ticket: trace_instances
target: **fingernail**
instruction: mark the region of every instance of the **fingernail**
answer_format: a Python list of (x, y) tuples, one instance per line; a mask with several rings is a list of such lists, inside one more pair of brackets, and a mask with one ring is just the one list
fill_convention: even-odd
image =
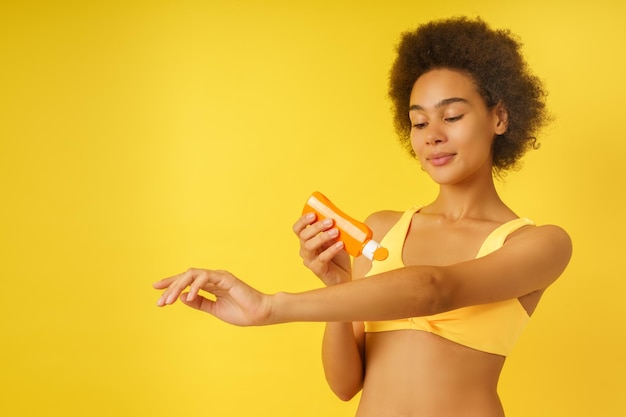
[(315, 214), (311, 212), (312, 213), (307, 213), (305, 217), (307, 219), (305, 220), (311, 221), (315, 219)]
[(328, 231), (328, 235), (331, 237), (335, 237), (338, 236), (338, 229), (333, 228)]
[(323, 225), (329, 227), (327, 226), (331, 226), (333, 223), (332, 219), (328, 219), (328, 218), (323, 220)]

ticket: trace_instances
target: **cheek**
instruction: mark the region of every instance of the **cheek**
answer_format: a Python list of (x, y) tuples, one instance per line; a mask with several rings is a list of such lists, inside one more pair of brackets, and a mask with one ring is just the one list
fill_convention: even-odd
[(470, 148), (477, 152), (483, 151), (486, 152), (490, 152), (493, 139), (492, 133), (484, 126), (474, 124), (469, 126), (462, 132), (458, 132), (455, 136), (457, 139), (457, 143), (461, 144)]
[(411, 141), (411, 147), (417, 159), (420, 159), (420, 156), (424, 148), (424, 141), (416, 135), (415, 134), (411, 134), (410, 143)]
[(424, 142), (423, 133), (416, 129), (412, 129), (410, 136), (410, 140), (412, 148), (417, 151), (417, 148), (423, 148), (424, 144)]

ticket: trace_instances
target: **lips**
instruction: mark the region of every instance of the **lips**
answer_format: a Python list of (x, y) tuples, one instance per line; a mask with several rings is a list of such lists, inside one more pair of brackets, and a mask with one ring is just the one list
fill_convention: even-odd
[(430, 154), (427, 158), (427, 159), (430, 163), (431, 164), (435, 166), (442, 166), (450, 162), (456, 154), (454, 153), (447, 153), (439, 152), (441, 153), (436, 153)]

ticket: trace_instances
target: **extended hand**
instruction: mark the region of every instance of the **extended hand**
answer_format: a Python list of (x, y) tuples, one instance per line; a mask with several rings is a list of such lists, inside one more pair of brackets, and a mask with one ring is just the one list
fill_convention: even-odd
[[(172, 304), (179, 298), (186, 305), (210, 314), (230, 324), (241, 326), (251, 326), (269, 324), (271, 313), (270, 296), (262, 293), (246, 284), (227, 271), (195, 269), (190, 269), (184, 273), (153, 283), (153, 288), (165, 290), (156, 304), (161, 307)], [(216, 296), (214, 300), (206, 298), (199, 294), (200, 289)], [(189, 291), (185, 293), (182, 292), (189, 286)]]

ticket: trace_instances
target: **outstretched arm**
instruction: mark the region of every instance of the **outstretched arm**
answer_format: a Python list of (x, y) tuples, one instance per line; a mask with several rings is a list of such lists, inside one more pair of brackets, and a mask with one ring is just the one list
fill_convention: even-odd
[[(260, 293), (225, 271), (192, 270), (155, 284), (155, 288), (166, 290), (157, 304), (164, 305), (173, 303), (186, 287), (190, 287), (189, 295), (183, 295), (182, 299), (186, 304), (214, 315), (221, 319), (236, 325), (261, 325), (301, 321), (367, 321), (386, 320), (434, 314), (457, 308), (514, 298), (548, 287), (564, 270), (571, 256), (571, 240), (563, 230), (555, 226), (528, 227), (498, 250), (484, 257), (445, 267), (410, 266), (359, 280), (296, 294), (282, 293), (271, 295)], [(200, 289), (215, 294), (216, 300), (212, 301), (198, 295)]]
[(570, 260), (572, 249), (571, 241), (567, 233), (558, 227), (549, 225), (523, 228), (501, 248), (484, 257), (448, 266), (409, 266), (330, 288), (299, 294), (276, 294), (273, 321), (330, 321), (334, 320), (365, 321), (389, 320), (435, 314), (463, 307), (512, 299), (547, 288), (560, 276)]

